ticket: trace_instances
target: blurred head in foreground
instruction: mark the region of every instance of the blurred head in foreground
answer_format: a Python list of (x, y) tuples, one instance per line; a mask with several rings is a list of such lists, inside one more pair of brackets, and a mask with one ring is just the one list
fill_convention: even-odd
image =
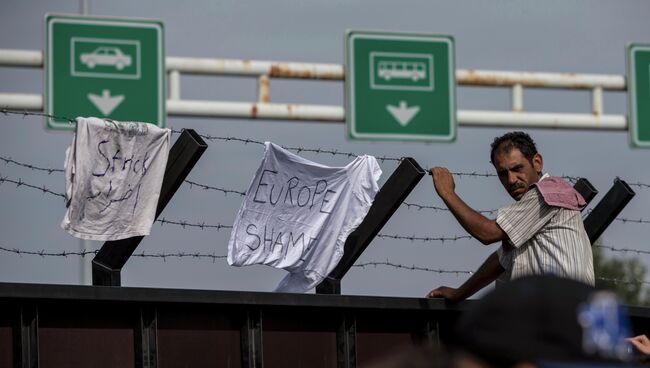
[(515, 280), (493, 291), (474, 304), (458, 321), (452, 345), (454, 350), (452, 366), (461, 368), (474, 367), (616, 367), (632, 358), (629, 345), (624, 339), (631, 334), (629, 321), (625, 311), (611, 292), (597, 290), (580, 282), (548, 276), (534, 276)]

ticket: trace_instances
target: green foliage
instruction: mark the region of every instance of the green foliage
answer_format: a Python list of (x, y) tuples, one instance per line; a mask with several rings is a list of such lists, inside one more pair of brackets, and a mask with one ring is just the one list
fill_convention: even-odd
[(647, 270), (646, 266), (637, 258), (631, 257), (604, 257), (602, 248), (597, 246), (602, 244), (599, 239), (594, 245), (593, 249), (594, 263), (594, 268), (596, 279), (596, 287), (608, 289), (614, 291), (625, 304), (632, 305), (642, 305), (646, 306), (650, 305), (650, 292), (643, 283)]

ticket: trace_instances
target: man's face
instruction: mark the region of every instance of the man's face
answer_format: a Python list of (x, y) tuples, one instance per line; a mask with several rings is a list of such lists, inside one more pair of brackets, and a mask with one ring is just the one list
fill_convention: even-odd
[(533, 158), (532, 163), (523, 155), (519, 149), (513, 148), (507, 152), (499, 148), (495, 153), (493, 162), (498, 176), (502, 184), (511, 197), (517, 201), (521, 199), (524, 194), (528, 191), (529, 186), (538, 181), (542, 170), (542, 158), (538, 153)]

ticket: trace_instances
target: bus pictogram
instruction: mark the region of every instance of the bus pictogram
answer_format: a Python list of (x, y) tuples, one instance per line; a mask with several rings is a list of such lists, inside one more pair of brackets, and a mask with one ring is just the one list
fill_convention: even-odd
[(418, 91), (434, 91), (433, 68), (433, 56), (429, 54), (401, 53), (383, 52), (371, 52), (369, 61), (370, 71), (370, 79), (371, 89), (401, 90)]

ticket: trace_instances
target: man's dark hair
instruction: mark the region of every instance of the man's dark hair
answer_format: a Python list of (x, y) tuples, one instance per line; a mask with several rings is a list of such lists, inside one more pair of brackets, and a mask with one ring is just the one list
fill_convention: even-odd
[(518, 149), (532, 164), (533, 157), (538, 153), (535, 142), (533, 140), (528, 134), (520, 131), (513, 131), (505, 134), (499, 137), (496, 137), (491, 145), (491, 155), (490, 153), (491, 162), (494, 163), (494, 157), (497, 150), (505, 152), (509, 152), (514, 148)]

